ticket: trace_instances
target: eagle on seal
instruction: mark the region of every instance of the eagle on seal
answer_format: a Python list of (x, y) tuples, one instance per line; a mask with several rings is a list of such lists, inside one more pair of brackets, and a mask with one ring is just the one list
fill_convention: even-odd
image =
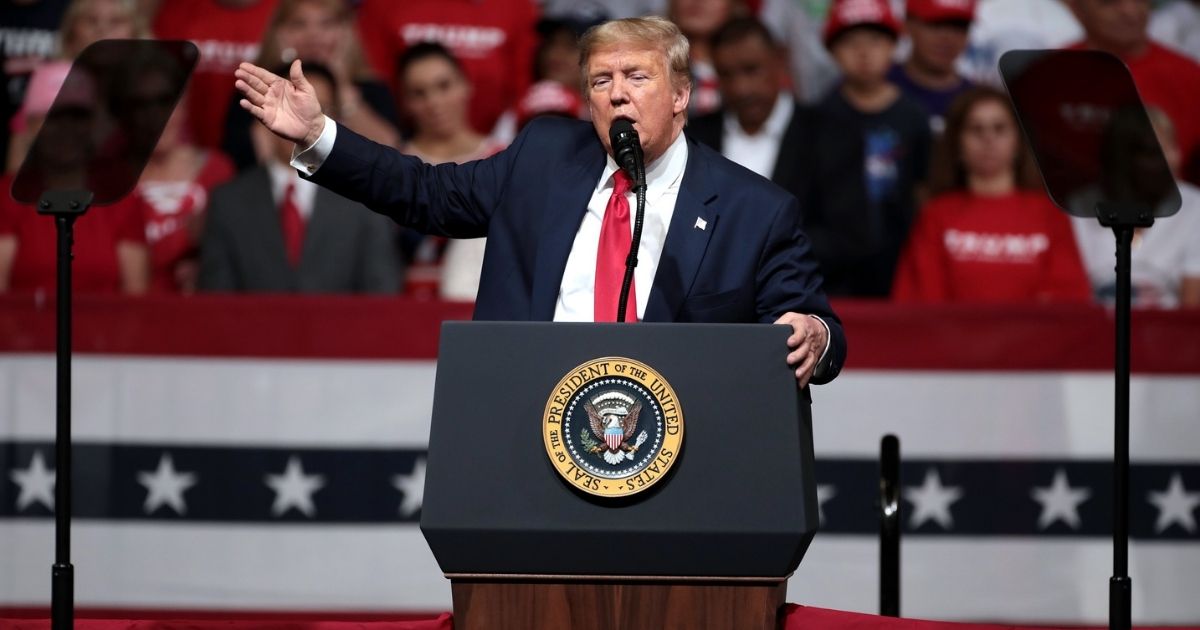
[(591, 448), (590, 452), (600, 454), (607, 463), (616, 465), (627, 459), (633, 459), (636, 452), (645, 438), (645, 431), (639, 438), (636, 444), (631, 446), (627, 442), (634, 435), (642, 405), (641, 401), (634, 401), (627, 410), (612, 408), (606, 405), (602, 412), (590, 401), (584, 404), (592, 432), (602, 443)]

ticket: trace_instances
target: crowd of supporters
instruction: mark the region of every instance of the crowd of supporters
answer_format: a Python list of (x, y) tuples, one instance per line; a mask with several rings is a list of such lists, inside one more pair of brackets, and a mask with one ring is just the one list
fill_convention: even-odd
[(1200, 307), (1200, 181), (1200, 0), (261, 0), (0, 0), (0, 156), (4, 161), (0, 200), (0, 292), (48, 294), (54, 290), (54, 224), (7, 194), (14, 175), (25, 159), (74, 58), (96, 40), (115, 38), (187, 39), (197, 44), (201, 59), (133, 194), (81, 217), (76, 228), (76, 289), (83, 292), (364, 292), (473, 300), (477, 285), (484, 240), (453, 241), (414, 233), (302, 179), (287, 165), (293, 148), (254, 123), (235, 97), (233, 71), (243, 60), (283, 73), (299, 58), (327, 113), (352, 130), (431, 163), (470, 161), (502, 151), (529, 120), (540, 115), (588, 117), (576, 41), (587, 28), (607, 19), (659, 13), (675, 21), (691, 42), (693, 90), (686, 133), (797, 195), (829, 295), (914, 302), (1102, 302), (1113, 299), (1113, 235), (1093, 220), (1071, 219), (1051, 203), (996, 70), (1000, 54), (1018, 48), (1098, 49), (1125, 61), (1147, 105), (1159, 143), (1178, 182), (1183, 204), (1179, 214), (1135, 234), (1133, 257), (1135, 304), (1150, 307)]

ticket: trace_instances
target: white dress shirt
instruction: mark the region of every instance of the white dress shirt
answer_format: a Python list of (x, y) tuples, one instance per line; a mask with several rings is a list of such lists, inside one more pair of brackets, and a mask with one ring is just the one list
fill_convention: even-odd
[(284, 201), (283, 197), (289, 184), (294, 185), (293, 200), (302, 219), (307, 222), (312, 216), (317, 185), (299, 177), (295, 169), (283, 164), (271, 161), (267, 166), (271, 187), (271, 194), (276, 206), (280, 207)]
[[(647, 189), (643, 229), (634, 276), (637, 318), (642, 320), (675, 207), (688, 157), (688, 146), (682, 131), (663, 155), (646, 167)], [(605, 213), (614, 185), (614, 175), (618, 168), (613, 158), (609, 156), (589, 202), (586, 213), (577, 232), (565, 267), (555, 308), (554, 321), (594, 322), (594, 288), (599, 239)], [(632, 232), (637, 199), (631, 190), (626, 196), (630, 206), (630, 227)]]
[(771, 112), (758, 133), (750, 134), (745, 132), (732, 111), (726, 111), (723, 120), (722, 154), (729, 159), (768, 179), (772, 176), (777, 160), (783, 136), (794, 112), (794, 102), (790, 94), (781, 92), (777, 97)]

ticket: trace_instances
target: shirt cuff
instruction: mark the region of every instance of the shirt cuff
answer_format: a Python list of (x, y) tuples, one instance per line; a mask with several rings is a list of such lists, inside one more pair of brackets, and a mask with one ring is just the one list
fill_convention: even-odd
[(831, 332), (827, 323), (820, 317), (809, 314), (808, 316), (820, 322), (825, 329), (827, 339), (825, 347), (814, 367), (814, 372), (816, 366), (821, 364), (824, 361), (831, 346)]
[(303, 174), (311, 176), (318, 170), (331, 153), (337, 134), (337, 124), (330, 118), (324, 115), (324, 127), (318, 139), (310, 146), (302, 150), (297, 144), (293, 149), (291, 161), (291, 165)]

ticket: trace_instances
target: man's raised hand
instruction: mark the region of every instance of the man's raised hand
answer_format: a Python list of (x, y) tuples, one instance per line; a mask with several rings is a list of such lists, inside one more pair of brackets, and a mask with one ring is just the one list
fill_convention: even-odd
[(281, 137), (296, 143), (302, 148), (310, 146), (319, 138), (324, 126), (324, 117), (313, 87), (303, 75), (300, 61), (295, 59), (290, 68), (289, 77), (285, 79), (250, 63), (241, 63), (235, 72), (236, 88), (244, 95), (239, 104), (271, 131)]

